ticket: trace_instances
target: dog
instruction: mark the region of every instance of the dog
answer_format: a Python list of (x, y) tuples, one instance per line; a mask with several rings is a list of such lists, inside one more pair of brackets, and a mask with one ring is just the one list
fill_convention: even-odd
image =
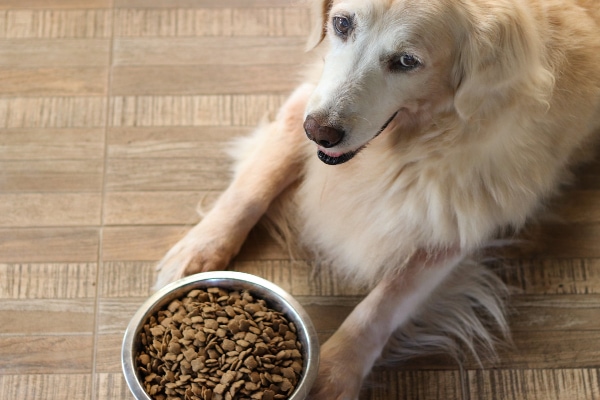
[(285, 102), (273, 122), (261, 125), (252, 135), (239, 141), (231, 149), (236, 162), (233, 180), (210, 211), (160, 261), (157, 287), (189, 274), (225, 268), (240, 249), (250, 230), (266, 215), (279, 232), (286, 232), (342, 277), (372, 289), (321, 349), (320, 373), (310, 399), (357, 399), (365, 377), (391, 342), (392, 352), (418, 354), (421, 350), (444, 347), (459, 352), (459, 342), (471, 349), (477, 341), (493, 347), (490, 320), (503, 335), (508, 331), (503, 304), (503, 283), (476, 261), (477, 255), (505, 232), (519, 232), (569, 180), (569, 167), (589, 157), (600, 128), (600, 8), (594, 0), (315, 0), (313, 5), (317, 22), (308, 42), (318, 64)]

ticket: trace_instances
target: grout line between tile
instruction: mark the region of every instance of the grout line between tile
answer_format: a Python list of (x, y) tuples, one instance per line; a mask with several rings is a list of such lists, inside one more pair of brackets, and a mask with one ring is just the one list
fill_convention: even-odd
[(103, 242), (105, 211), (105, 207), (107, 180), (108, 154), (108, 131), (110, 124), (111, 109), (110, 111), (112, 87), (115, 20), (115, 9), (113, 0), (111, 0), (109, 5), (110, 9), (110, 44), (108, 58), (107, 81), (105, 105), (104, 137), (102, 181), (102, 187), (100, 207), (100, 216), (99, 239), (96, 272), (96, 289), (94, 311), (94, 320), (91, 386), (91, 400), (98, 400), (97, 360), (100, 319), (100, 301), (103, 272), (102, 264), (103, 260)]

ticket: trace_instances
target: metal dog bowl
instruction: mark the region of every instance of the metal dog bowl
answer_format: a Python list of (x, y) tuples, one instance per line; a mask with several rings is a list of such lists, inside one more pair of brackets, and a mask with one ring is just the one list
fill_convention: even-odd
[(319, 363), (319, 346), (316, 331), (307, 313), (302, 307), (292, 296), (276, 285), (264, 279), (249, 274), (230, 271), (218, 271), (197, 274), (180, 280), (166, 286), (155, 293), (140, 307), (131, 320), (124, 335), (121, 358), (124, 375), (128, 386), (137, 400), (154, 400), (146, 392), (140, 380), (136, 365), (135, 356), (141, 346), (140, 339), (140, 333), (150, 316), (163, 309), (174, 300), (182, 297), (191, 290), (218, 287), (229, 290), (248, 290), (254, 297), (264, 299), (270, 308), (283, 313), (288, 320), (296, 325), (298, 339), (302, 345), (303, 367), (302, 374), (294, 391), (290, 396), (288, 400), (301, 400), (306, 398), (317, 376)]

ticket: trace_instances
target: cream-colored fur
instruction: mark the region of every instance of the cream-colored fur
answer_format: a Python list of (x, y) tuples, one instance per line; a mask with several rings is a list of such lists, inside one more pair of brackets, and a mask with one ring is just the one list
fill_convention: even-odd
[[(479, 268), (464, 261), (505, 229), (518, 230), (566, 180), (568, 168), (587, 157), (600, 127), (600, 7), (591, 0), (315, 0), (318, 22), (310, 44), (325, 63), (292, 94), (273, 123), (260, 127), (255, 134), (235, 145), (236, 177), (212, 210), (161, 260), (157, 287), (190, 273), (226, 267), (241, 245), (249, 231), (271, 207), (271, 216), (283, 231), (297, 233), (303, 245), (336, 268), (342, 276), (375, 287), (322, 349), (321, 373), (313, 394), (314, 399), (356, 399), (361, 383), (393, 333), (403, 329), (405, 338), (411, 318), (424, 318), (442, 302), (434, 303), (452, 291), (448, 284), (459, 285), (456, 271)], [(482, 324), (462, 312), (481, 304), (503, 329), (505, 324), (498, 298), (486, 295), (477, 287), (501, 285), (483, 272), (466, 273), (463, 284), (480, 295), (455, 314), (465, 327), (446, 322), (464, 342), (474, 337), (492, 343)], [(311, 118), (320, 126), (343, 132), (343, 137), (332, 145), (325, 140), (316, 145), (305, 138), (303, 123)], [(350, 24), (346, 33), (336, 31), (334, 18), (343, 18)], [(416, 59), (419, 63), (403, 70), (397, 63)], [(318, 149), (321, 158), (338, 165), (326, 165), (316, 155)]]

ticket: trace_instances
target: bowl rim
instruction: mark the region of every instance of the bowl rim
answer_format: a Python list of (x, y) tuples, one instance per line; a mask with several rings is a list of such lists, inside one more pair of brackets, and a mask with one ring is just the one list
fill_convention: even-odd
[(319, 366), (319, 344), (316, 330), (307, 312), (295, 298), (276, 284), (255, 275), (236, 271), (212, 271), (195, 274), (171, 283), (165, 286), (154, 293), (140, 306), (128, 324), (123, 339), (121, 351), (121, 360), (122, 370), (128, 387), (137, 400), (153, 400), (147, 393), (139, 380), (135, 366), (134, 349), (134, 342), (145, 321), (150, 315), (155, 307), (164, 305), (175, 299), (180, 298), (181, 294), (168, 295), (173, 292), (189, 286), (189, 290), (193, 290), (195, 285), (205, 283), (198, 287), (209, 286), (212, 281), (218, 286), (219, 281), (233, 281), (242, 289), (247, 289), (251, 290), (257, 286), (275, 294), (276, 298), (267, 301), (276, 300), (286, 306), (286, 317), (304, 322), (296, 325), (297, 331), (305, 341), (304, 370), (301, 378), (292, 394), (287, 400), (302, 400), (308, 397), (309, 392), (317, 378)]

